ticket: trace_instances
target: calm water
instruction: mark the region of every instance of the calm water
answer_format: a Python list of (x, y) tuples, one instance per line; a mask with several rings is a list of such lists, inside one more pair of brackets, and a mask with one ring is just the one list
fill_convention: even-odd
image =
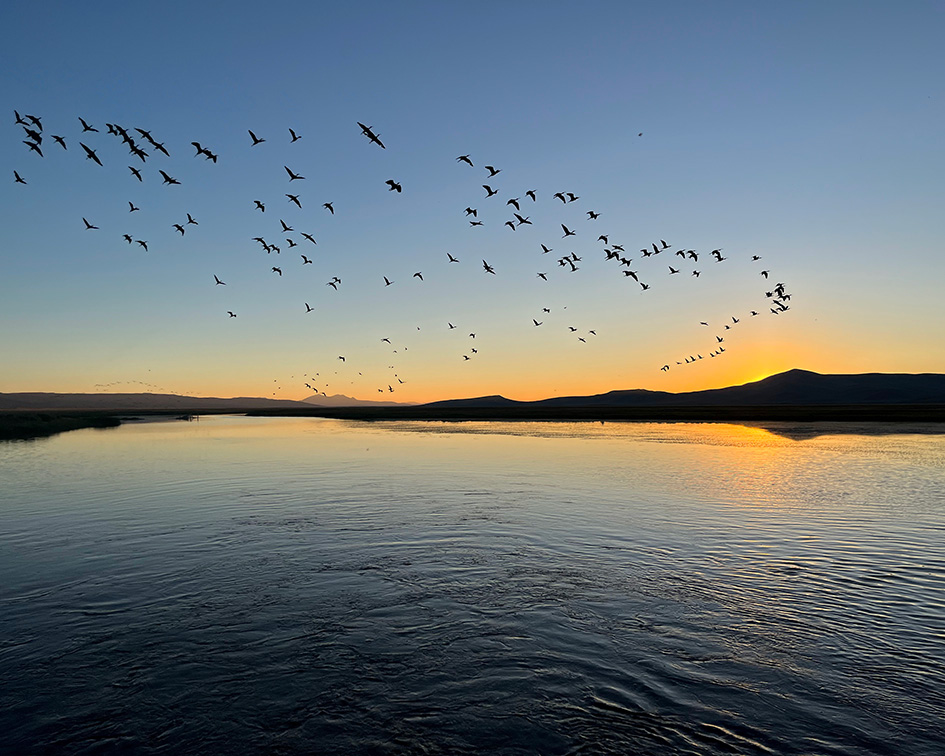
[(80, 431), (37, 442), (0, 444), (0, 753), (729, 754), (945, 754), (945, 434), (846, 434), (702, 424), (358, 424), (324, 420), (211, 417), (199, 421), (135, 424), (108, 431)]

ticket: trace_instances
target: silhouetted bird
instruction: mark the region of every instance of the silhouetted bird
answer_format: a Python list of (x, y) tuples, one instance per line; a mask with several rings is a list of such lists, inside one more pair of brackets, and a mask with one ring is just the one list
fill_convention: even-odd
[(221, 280), (220, 280), (214, 273), (215, 285), (227, 285)]
[(464, 162), (472, 166), (474, 165), (471, 160), (469, 154), (465, 155), (462, 155), (456, 158), (456, 162)]
[(372, 127), (366, 126), (362, 122), (357, 122), (359, 127), (362, 129), (362, 134), (368, 138), (374, 143), (380, 146), (381, 148), (386, 149), (385, 145), (381, 141), (378, 134), (373, 133)]
[(263, 138), (258, 138), (252, 130), (248, 130), (249, 135), (251, 136), (252, 142), (251, 146), (255, 146), (261, 143), (267, 141)]
[(88, 230), (98, 230), (99, 227), (92, 225), (87, 219), (83, 217), (82, 219), (85, 225), (87, 231)]
[(169, 185), (179, 185), (180, 183), (179, 181), (170, 176), (165, 172), (163, 170), (159, 170), (159, 172), (162, 176), (164, 184)]
[(80, 146), (82, 146), (86, 153), (86, 159), (91, 159), (100, 166), (102, 166), (100, 159), (96, 156), (96, 151), (91, 149), (87, 146), (80, 142)]
[(290, 181), (301, 180), (306, 177), (293, 173), (286, 165), (284, 167), (289, 176)]
[(402, 186), (398, 183), (391, 179), (385, 182), (388, 186), (390, 191), (397, 191), (398, 193), (402, 192)]
[(26, 185), (27, 183), (18, 173), (15, 169), (14, 171), (15, 181), (15, 183), (18, 183)]
[(89, 125), (85, 120), (80, 117), (78, 117), (82, 125), (83, 129), (82, 128), (83, 133), (86, 132), (94, 132), (98, 133), (98, 129), (95, 128)]

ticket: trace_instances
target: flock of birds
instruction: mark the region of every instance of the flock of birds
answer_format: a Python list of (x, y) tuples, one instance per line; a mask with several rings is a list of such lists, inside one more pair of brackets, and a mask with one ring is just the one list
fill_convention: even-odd
[[(546, 283), (552, 274), (576, 274), (584, 258), (571, 250), (555, 256), (553, 244), (573, 245), (579, 236), (594, 240), (614, 274), (637, 285), (641, 293), (651, 292), (658, 277), (682, 276), (699, 279), (706, 267), (737, 263), (721, 247), (706, 251), (673, 245), (662, 239), (646, 242), (632, 258), (625, 243), (598, 229), (602, 213), (592, 208), (579, 211), (582, 196), (570, 191), (543, 192), (531, 187), (512, 196), (500, 186), (502, 169), (488, 164), (479, 168), (470, 153), (456, 156), (455, 163), (481, 177), (482, 194), (456, 213), (474, 230), (491, 224), (517, 234), (535, 225), (528, 211), (544, 203), (560, 206), (564, 217), (559, 217), (560, 240), (553, 240), (543, 224), (532, 236), (536, 259), (544, 262), (534, 276)], [(705, 358), (717, 358), (726, 354), (726, 338), (736, 326), (763, 313), (779, 317), (790, 310), (791, 294), (784, 283), (772, 280), (772, 271), (759, 265), (759, 305), (730, 315), (725, 322), (700, 321), (700, 326), (713, 332), (704, 347), (665, 362), (658, 368), (665, 373), (674, 367), (694, 364)], [(98, 127), (78, 116), (78, 137), (45, 133), (41, 117), (14, 112), (15, 124), (23, 129), (25, 150), (42, 159), (50, 149), (66, 152), (75, 141), (87, 160), (102, 168), (101, 145), (89, 146), (101, 132)], [(169, 159), (171, 151), (148, 130), (105, 122), (104, 132), (129, 150), (128, 180), (142, 182), (159, 176), (163, 185), (173, 188), (182, 182), (161, 168), (151, 173), (149, 160), (158, 152)], [(251, 239), (269, 256), (294, 249), (300, 268), (311, 264), (318, 243), (312, 230), (297, 229), (280, 216), (278, 227), (265, 221), (266, 229)], [(293, 188), (307, 178), (291, 166), (284, 164), (285, 204), (303, 209), (302, 192)], [(371, 149), (388, 149), (372, 127), (357, 121), (357, 127)], [(168, 225), (181, 237), (200, 222), (188, 211), (185, 218), (172, 219)], [(322, 395), (329, 383), (317, 372), (302, 375), (304, 386)], [(220, 155), (211, 147), (193, 140), (193, 156), (217, 164)], [(567, 325), (567, 333), (583, 344), (597, 336), (597, 330)], [(273, 215), (269, 199), (254, 199), (252, 210), (262, 220)], [(116, 237), (149, 252), (148, 240), (119, 230)], [(247, 149), (264, 149), (267, 138), (247, 129)], [(392, 379), (382, 381), (378, 393), (392, 393), (404, 380), (395, 372)], [(552, 309), (544, 307), (531, 318), (531, 328), (543, 328)], [(460, 355), (465, 362), (480, 354), (475, 344), (476, 332), (471, 330), (469, 349)], [(384, 181), (390, 193), (403, 194), (405, 185), (394, 177)], [(342, 278), (334, 274), (323, 285), (338, 293), (343, 287)], [(480, 257), (482, 274), (499, 276), (496, 265)], [(213, 287), (227, 287), (225, 271), (212, 272)], [(327, 200), (320, 205), (328, 220), (336, 215), (335, 202)], [(82, 227), (87, 232), (102, 231), (95, 221), (82, 216)], [(13, 170), (14, 183), (28, 186), (27, 171)], [(392, 272), (385, 272), (379, 285), (389, 287), (398, 283)], [(280, 277), (289, 271), (285, 263), (270, 266), (270, 273)], [(444, 265), (461, 265), (459, 257), (447, 251)], [(303, 137), (290, 127), (287, 140), (292, 145)], [(419, 283), (425, 281), (422, 270), (408, 275)], [(753, 253), (747, 261), (756, 266), (763, 258)], [(129, 215), (141, 209), (128, 200)], [(303, 302), (306, 314), (316, 311), (309, 302)], [(237, 318), (235, 309), (226, 309), (225, 317)], [(451, 331), (458, 327), (448, 319), (444, 327)], [(380, 340), (392, 349), (389, 336)], [(336, 356), (341, 363), (347, 362), (345, 355)]]

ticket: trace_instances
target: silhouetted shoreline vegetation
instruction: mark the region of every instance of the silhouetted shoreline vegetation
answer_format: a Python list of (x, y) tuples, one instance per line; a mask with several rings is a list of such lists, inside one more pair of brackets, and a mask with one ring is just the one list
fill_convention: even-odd
[(79, 412), (8, 412), (0, 414), (0, 440), (22, 440), (46, 437), (67, 431), (88, 428), (113, 428), (121, 425), (121, 421), (115, 414)]

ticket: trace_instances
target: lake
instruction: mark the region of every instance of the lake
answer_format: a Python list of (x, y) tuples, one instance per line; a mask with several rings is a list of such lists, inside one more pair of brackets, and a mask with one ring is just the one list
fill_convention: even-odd
[(116, 429), (76, 431), (40, 441), (0, 443), (0, 753), (33, 754), (177, 753), (200, 754), (936, 754), (945, 753), (945, 434), (918, 425), (893, 434), (878, 426), (609, 423), (363, 423), (305, 418), (280, 419), (213, 416), (194, 421), (130, 423)]

